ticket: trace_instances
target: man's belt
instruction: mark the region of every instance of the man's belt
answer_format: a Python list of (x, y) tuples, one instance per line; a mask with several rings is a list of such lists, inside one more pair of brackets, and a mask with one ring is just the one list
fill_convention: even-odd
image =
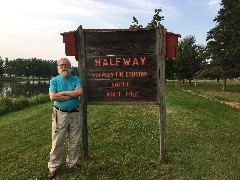
[(76, 108), (68, 110), (64, 110), (59, 108), (55, 106), (54, 107), (54, 108), (62, 112), (69, 112), (67, 113), (75, 112), (79, 112), (78, 107), (78, 105)]

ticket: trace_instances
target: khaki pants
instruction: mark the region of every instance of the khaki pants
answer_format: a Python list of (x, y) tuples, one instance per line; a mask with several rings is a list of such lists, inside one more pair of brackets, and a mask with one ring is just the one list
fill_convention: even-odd
[(66, 134), (67, 132), (68, 134), (68, 152), (66, 160), (66, 165), (71, 166), (75, 165), (78, 159), (79, 155), (79, 141), (82, 131), (82, 118), (80, 112), (70, 112), (72, 113), (58, 111), (54, 108), (53, 107), (54, 110), (52, 116), (52, 148), (50, 154), (50, 158), (48, 163), (48, 167), (50, 171), (53, 171), (57, 169), (60, 165), (62, 158), (64, 149), (64, 145)]

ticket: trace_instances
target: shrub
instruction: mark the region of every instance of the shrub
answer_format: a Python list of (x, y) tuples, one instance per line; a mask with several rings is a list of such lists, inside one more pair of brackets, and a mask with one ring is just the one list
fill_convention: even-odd
[(39, 94), (34, 96), (31, 98), (31, 103), (34, 105), (44, 103), (50, 100), (49, 97), (49, 95), (43, 94)]
[(12, 103), (11, 111), (16, 111), (20, 109), (22, 109), (29, 106), (30, 103), (28, 99), (24, 97), (20, 97), (18, 98), (13, 98)]
[(4, 97), (0, 98), (0, 115), (6, 114), (7, 113), (12, 112), (23, 109), (30, 106), (31, 105), (35, 105), (47, 102), (50, 100), (48, 94), (39, 94), (34, 96), (33, 96), (30, 98), (24, 97), (12, 98), (8, 97)]
[(0, 114), (3, 114), (8, 112), (11, 111), (12, 103), (12, 98), (6, 97), (2, 98), (0, 98)]

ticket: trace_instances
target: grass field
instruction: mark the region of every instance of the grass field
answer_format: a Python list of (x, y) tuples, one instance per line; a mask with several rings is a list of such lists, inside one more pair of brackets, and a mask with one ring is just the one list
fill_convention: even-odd
[[(166, 179), (189, 180), (196, 179), (223, 180), (236, 180), (240, 179), (240, 110), (219, 102), (220, 101), (232, 101), (240, 103), (240, 83), (229, 83), (229, 92), (221, 92), (221, 84), (214, 82), (197, 82), (197, 86), (191, 86), (175, 82), (167, 83), (166, 92), (167, 120), (167, 138), (166, 142), (167, 158), (167, 163), (160, 163), (159, 138), (159, 107), (151, 105), (88, 105), (89, 150), (90, 160), (84, 161), (80, 158), (81, 168), (71, 171), (65, 168), (64, 163), (65, 155), (61, 166), (61, 170), (57, 178), (63, 180), (71, 179), (94, 180), (126, 180), (157, 179), (161, 180)], [(47, 167), (47, 163), (51, 146), (51, 116), (52, 110), (51, 103), (45, 103), (30, 108), (4, 115), (0, 117), (1, 139), (0, 149), (1, 169), (0, 179), (19, 179), (23, 180), (34, 179), (46, 179)]]

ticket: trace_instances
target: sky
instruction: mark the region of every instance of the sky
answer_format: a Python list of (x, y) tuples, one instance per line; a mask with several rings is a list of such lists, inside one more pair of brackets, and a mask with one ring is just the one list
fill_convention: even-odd
[[(3, 59), (7, 58), (11, 60), (19, 58), (29, 59), (34, 57), (45, 60), (57, 60), (62, 57), (66, 57), (65, 52), (65, 46), (61, 33), (77, 30), (80, 25), (86, 29), (128, 29), (132, 23), (134, 15), (137, 18), (138, 22), (145, 27), (152, 19), (156, 9), (162, 9), (161, 16), (164, 16), (164, 20), (160, 22), (168, 31), (181, 35), (180, 40), (190, 35), (195, 36), (197, 44), (201, 44), (206, 45), (206, 40), (207, 32), (216, 26), (214, 19), (218, 14), (220, 7), (220, 0), (115, 0), (26, 0), (0, 0), (0, 55)], [(74, 56), (66, 56), (71, 61), (73, 66), (78, 66)]]

